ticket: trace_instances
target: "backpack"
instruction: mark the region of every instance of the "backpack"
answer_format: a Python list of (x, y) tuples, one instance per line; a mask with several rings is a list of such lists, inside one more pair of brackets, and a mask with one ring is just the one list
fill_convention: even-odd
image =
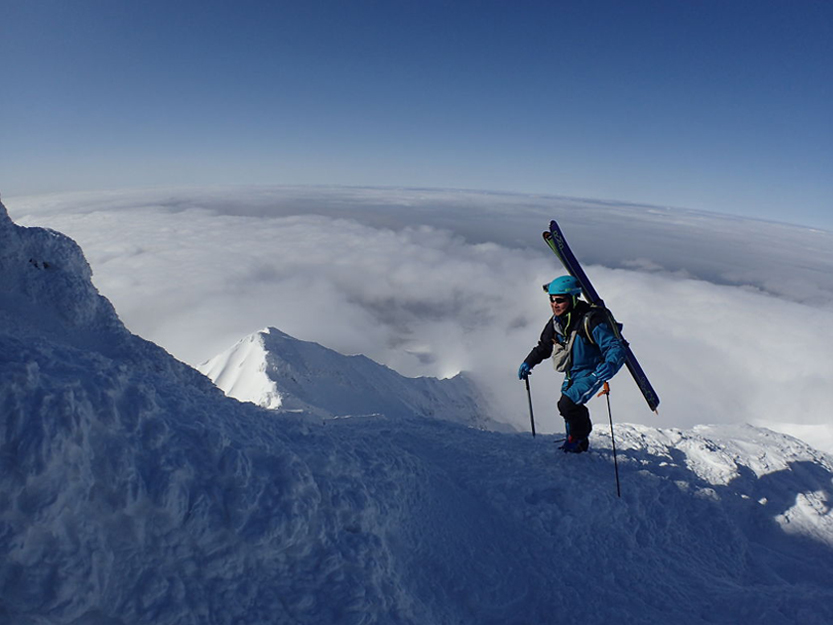
[(594, 305), (584, 314), (582, 319), (563, 344), (554, 341), (552, 360), (554, 368), (558, 371), (564, 373), (569, 372), (572, 359), (572, 348), (576, 338), (579, 334), (592, 345), (597, 345), (591, 333), (595, 327), (601, 323), (613, 320), (615, 324), (614, 334), (619, 338), (622, 325), (615, 321), (607, 308)]
[(623, 324), (616, 321), (609, 309), (603, 306), (592, 304), (590, 309), (584, 316), (582, 323), (583, 336), (591, 345), (597, 345), (592, 336), (592, 330), (598, 325), (603, 322), (608, 322), (612, 330), (615, 337), (627, 346), (627, 343), (621, 335)]

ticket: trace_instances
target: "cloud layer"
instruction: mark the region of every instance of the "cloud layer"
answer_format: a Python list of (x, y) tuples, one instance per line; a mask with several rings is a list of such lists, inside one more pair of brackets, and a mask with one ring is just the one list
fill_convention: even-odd
[[(615, 379), (613, 401), (615, 420), (684, 428), (699, 423), (752, 422), (798, 434), (812, 430), (821, 447), (833, 394), (827, 382), (833, 378), (833, 339), (827, 329), (833, 321), (833, 249), (830, 233), (691, 212), (559, 198), (413, 190), (287, 188), (137, 192), (7, 200), (8, 211), (20, 224), (47, 226), (66, 232), (81, 244), (94, 270), (94, 281), (133, 331), (156, 342), (192, 365), (207, 360), (245, 335), (271, 324), (300, 339), (316, 341), (344, 353), (363, 353), (407, 375), (447, 376), (468, 369), (490, 394), (498, 414), (519, 427), (528, 426), (525, 393), (514, 372), (534, 343), (550, 312), (539, 285), (564, 271), (539, 239), (550, 218), (558, 218), (597, 287), (625, 326), (625, 333), (663, 401), (659, 418), (650, 413), (625, 371)], [(544, 362), (531, 377), (539, 429), (560, 431), (562, 422), (554, 413), (561, 378)], [(599, 399), (591, 405), (598, 425), (607, 417)]]

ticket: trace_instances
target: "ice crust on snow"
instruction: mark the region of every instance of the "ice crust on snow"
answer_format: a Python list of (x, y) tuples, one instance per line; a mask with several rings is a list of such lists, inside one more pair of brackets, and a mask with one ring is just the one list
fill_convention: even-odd
[(126, 330), (105, 298), (98, 295), (79, 247), (58, 233), (14, 225), (0, 203), (0, 620), (16, 625), (68, 624), (339, 623), (727, 623), (833, 623), (833, 465), (830, 458), (794, 438), (750, 426), (704, 426), (682, 431), (621, 424), (616, 430), (623, 496), (616, 498), (610, 439), (598, 422), (589, 454), (568, 457), (557, 452), (552, 437), (484, 431), (442, 419), (407, 416), (323, 420), (263, 408), (226, 397), (208, 379)]
[(271, 327), (244, 338), (227, 350), (198, 367), (228, 395), (267, 408), (298, 412), (325, 418), (383, 415), (390, 417), (436, 417), (483, 429), (514, 431), (511, 427), (497, 421), (489, 416), (490, 407), (471, 381), (463, 374), (444, 380), (426, 377), (408, 378), (362, 355), (346, 356), (312, 342), (299, 340)]

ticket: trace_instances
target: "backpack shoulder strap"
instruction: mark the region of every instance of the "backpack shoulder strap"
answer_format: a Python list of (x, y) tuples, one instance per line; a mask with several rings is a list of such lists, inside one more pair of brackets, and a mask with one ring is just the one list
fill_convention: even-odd
[(607, 323), (617, 339), (627, 346), (628, 342), (622, 337), (621, 332), (623, 325), (615, 320), (609, 310), (603, 306), (592, 305), (590, 309), (585, 314), (581, 322), (581, 330), (583, 335), (591, 345), (597, 345), (591, 333), (595, 327), (602, 323)]
[(596, 343), (592, 335), (592, 330), (606, 319), (605, 313), (606, 309), (598, 306), (593, 306), (583, 315), (582, 325), (583, 335), (590, 344), (595, 345)]

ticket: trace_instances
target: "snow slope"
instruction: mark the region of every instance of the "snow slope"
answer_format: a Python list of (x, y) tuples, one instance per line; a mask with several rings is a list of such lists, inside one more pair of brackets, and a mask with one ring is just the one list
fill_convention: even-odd
[(346, 356), (312, 342), (298, 340), (274, 328), (267, 328), (243, 339), (227, 350), (197, 367), (229, 396), (268, 408), (286, 411), (301, 411), (324, 418), (377, 415), (390, 416), (434, 416), (475, 427), (509, 431), (513, 428), (489, 418), (489, 403), (481, 397), (474, 384), (462, 374), (446, 380), (426, 377), (408, 378), (362, 355)]
[(684, 431), (622, 425), (616, 428), (623, 496), (616, 498), (610, 442), (597, 405), (591, 453), (568, 457), (556, 451), (552, 437), (482, 431), (440, 419), (371, 417), (323, 420), (272, 411), (225, 397), (206, 378), (125, 330), (108, 303), (95, 292), (83, 255), (71, 241), (53, 232), (13, 225), (0, 204), (0, 622), (12, 624), (383, 623), (635, 623), (833, 623), (833, 465), (829, 458), (793, 438), (749, 426), (701, 427)]

